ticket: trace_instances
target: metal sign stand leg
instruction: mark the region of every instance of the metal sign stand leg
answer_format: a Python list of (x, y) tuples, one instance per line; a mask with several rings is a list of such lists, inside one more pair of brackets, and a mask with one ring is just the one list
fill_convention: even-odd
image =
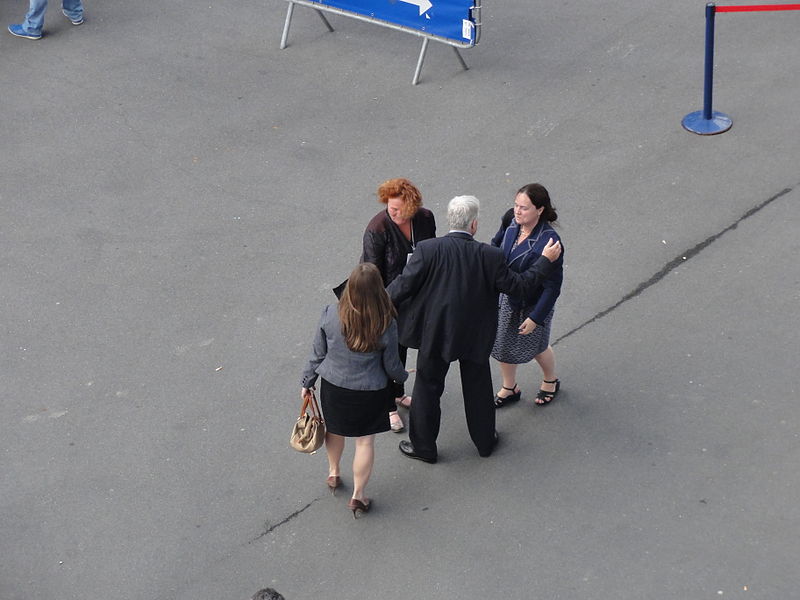
[(287, 45), (287, 42), (290, 25), (294, 7), (294, 2), (288, 2), (288, 9), (281, 40), (280, 45), (280, 49), (285, 49)]
[(423, 38), (422, 45), (413, 79), (412, 80), (412, 85), (418, 85), (419, 77), (429, 42), (429, 38)]
[[(418, 83), (421, 70), (427, 50), (430, 39), (426, 37), (423, 41), (416, 68), (412, 81), (412, 85), (417, 85)], [(468, 70), (469, 68), (458, 49), (454, 46), (451, 46), (464, 70)]]
[[(282, 36), (280, 44), (280, 49), (286, 49), (288, 37), (294, 6), (294, 2), (288, 1), (288, 8)], [(330, 33), (334, 31), (334, 29), (321, 10), (314, 9), (320, 17)]]
[[(477, 41), (477, 36), (473, 44), (453, 44), (448, 41), (438, 39), (437, 35), (421, 34), (416, 34), (423, 38), (422, 46), (419, 55), (414, 75), (412, 81), (412, 85), (418, 84), (428, 45), (431, 39), (451, 46), (464, 70), (470, 70), (459, 51), (459, 47), (472, 47)], [(312, 0), (287, 0), (288, 8), (280, 44), (280, 49), (286, 49), (295, 4), (307, 6), (315, 10), (322, 20), (329, 32), (333, 33), (334, 29), (322, 11), (314, 6), (320, 4)], [(375, 22), (374, 20), (343, 9), (326, 8), (326, 10), (335, 14), (340, 14), (361, 20)], [(385, 23), (380, 23), (386, 27), (407, 31), (408, 28)], [(475, 6), (480, 7), (480, 0), (475, 0)]]

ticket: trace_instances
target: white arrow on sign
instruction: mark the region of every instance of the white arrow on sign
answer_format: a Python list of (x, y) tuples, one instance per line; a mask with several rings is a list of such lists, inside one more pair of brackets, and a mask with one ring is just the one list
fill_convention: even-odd
[(432, 3), (428, 0), (401, 0), (399, 1), (415, 5), (419, 7), (419, 15), (421, 16), (426, 12), (432, 7)]

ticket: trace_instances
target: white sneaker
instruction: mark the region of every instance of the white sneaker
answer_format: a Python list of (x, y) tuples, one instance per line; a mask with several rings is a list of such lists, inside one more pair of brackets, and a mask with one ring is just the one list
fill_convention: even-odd
[(76, 26), (80, 25), (84, 23), (84, 21), (83, 17), (77, 20), (73, 20), (62, 8), (62, 14), (69, 19), (72, 25)]

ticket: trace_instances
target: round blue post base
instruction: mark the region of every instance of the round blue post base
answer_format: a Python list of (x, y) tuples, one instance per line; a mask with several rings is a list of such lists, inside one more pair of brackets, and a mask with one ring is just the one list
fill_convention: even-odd
[(711, 119), (704, 119), (704, 111), (700, 110), (689, 114), (684, 117), (682, 121), (682, 126), (688, 131), (701, 135), (713, 135), (722, 133), (730, 129), (732, 125), (732, 119), (727, 115), (713, 110)]

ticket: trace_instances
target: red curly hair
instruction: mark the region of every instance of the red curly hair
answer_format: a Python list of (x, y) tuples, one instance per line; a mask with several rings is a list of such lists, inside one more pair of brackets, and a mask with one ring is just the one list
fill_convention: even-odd
[(422, 204), (422, 197), (418, 188), (411, 182), (404, 178), (393, 178), (382, 183), (378, 188), (377, 192), (378, 200), (384, 204), (388, 203), (389, 199), (396, 198), (400, 198), (403, 202), (402, 216), (405, 218), (412, 218)]

